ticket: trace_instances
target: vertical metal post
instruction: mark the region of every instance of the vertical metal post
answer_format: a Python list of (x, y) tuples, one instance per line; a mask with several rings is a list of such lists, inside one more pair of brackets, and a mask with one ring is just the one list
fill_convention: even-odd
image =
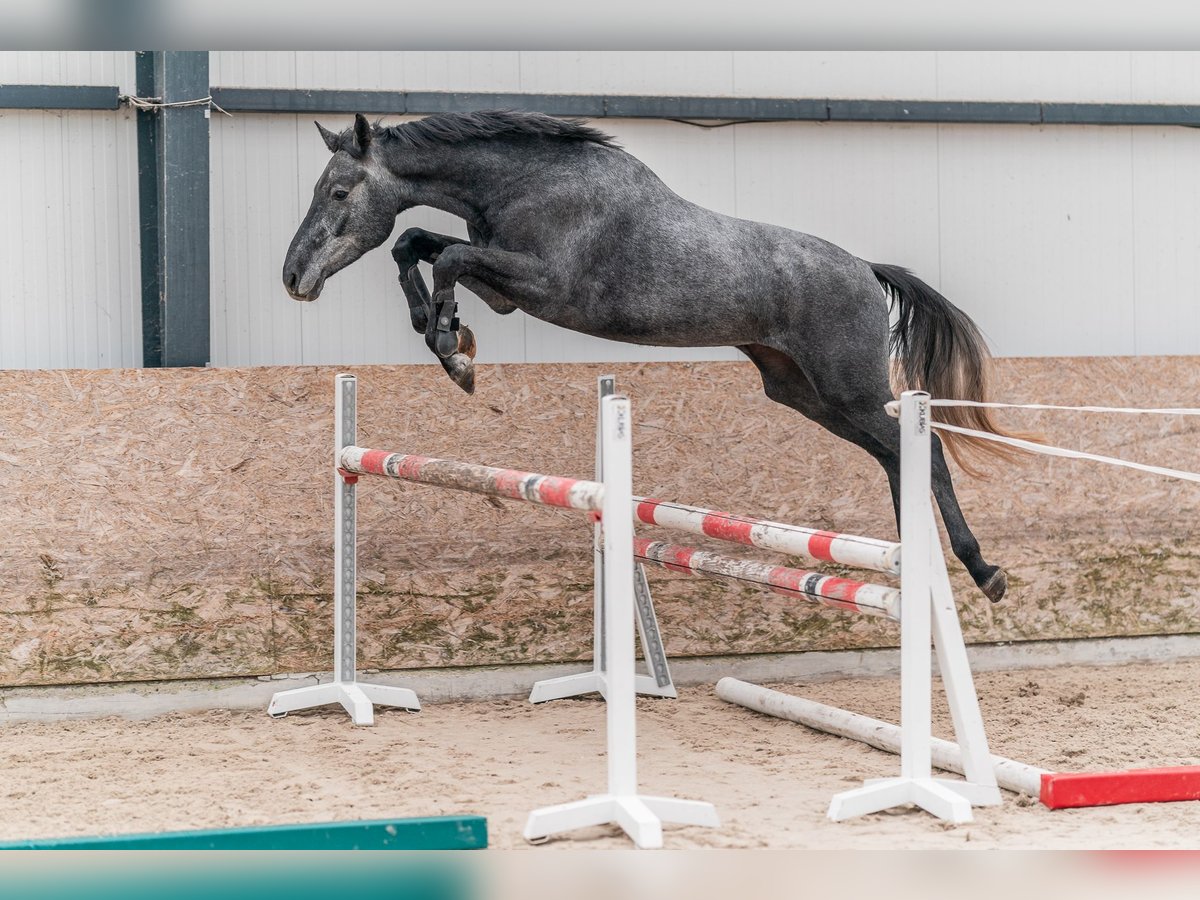
[(931, 733), (931, 544), (936, 535), (930, 533), (930, 455), (929, 394), (907, 392), (902, 396), (900, 413), (901, 445), (900, 529), (901, 543), (901, 719), (902, 737), (901, 774), (902, 778), (923, 779), (932, 778), (930, 741)]
[[(160, 221), (159, 210), (158, 113), (151, 110), (138, 109), (136, 113), (138, 174), (139, 217), (143, 366), (148, 367), (162, 367), (162, 263), (159, 243)], [(138, 51), (135, 56), (136, 92), (141, 97), (155, 96), (155, 52)]]
[[(605, 600), (603, 529), (601, 522), (594, 523), (593, 540), (594, 606), (593, 611), (593, 663), (591, 671), (538, 681), (533, 686), (529, 699), (533, 704), (596, 692), (606, 695), (605, 673), (607, 669), (604, 604)], [(650, 671), (649, 675), (635, 674), (635, 691), (640, 694), (671, 698), (677, 697), (665, 652), (644, 567), (639, 562), (634, 569), (634, 597), (637, 616), (637, 624), (646, 661)], [(600, 410), (605, 398), (615, 394), (615, 375), (601, 375), (597, 383), (598, 402), (597, 407), (595, 460), (595, 479), (603, 482), (603, 447)]]
[[(603, 528), (601, 522), (597, 521), (593, 530), (594, 568), (594, 670), (601, 674), (606, 670), (606, 661), (604, 595), (604, 564)], [(595, 478), (600, 481), (603, 476), (602, 434), (600, 417), (598, 414), (596, 423)], [(615, 394), (615, 376), (605, 375), (598, 378), (598, 410), (604, 399)]]
[(350, 683), (356, 680), (356, 478), (344, 478), (338, 471), (342, 448), (356, 444), (356, 378), (352, 375), (341, 374), (336, 377), (335, 406), (334, 477), (335, 501), (334, 565), (336, 581), (334, 591), (335, 623), (335, 648), (334, 671), (336, 680)]
[(931, 502), (931, 427), (929, 394), (910, 390), (901, 395), (899, 407), (900, 449), (901, 617), (901, 777), (870, 782), (865, 787), (835, 795), (828, 811), (829, 818), (839, 820), (912, 803), (944, 820), (957, 823), (972, 821), (970, 801), (960, 792), (933, 778), (931, 729), (933, 578), (935, 552), (940, 559), (941, 549)]
[(334, 664), (332, 681), (275, 693), (267, 707), (270, 715), (280, 718), (289, 712), (337, 702), (344, 708), (356, 725), (374, 724), (373, 705), (381, 705), (420, 710), (419, 700), (412, 690), (395, 686), (358, 682), (356, 670), (356, 492), (358, 476), (343, 476), (340, 470), (342, 449), (356, 443), (357, 381), (354, 375), (340, 374), (335, 379), (333, 470), (334, 484)]
[(529, 815), (524, 832), (526, 840), (538, 840), (559, 832), (606, 823), (617, 823), (641, 849), (662, 846), (662, 822), (673, 822), (714, 827), (720, 824), (713, 805), (704, 802), (637, 795), (636, 698), (634, 639), (634, 587), (631, 412), (628, 398), (611, 394), (600, 401), (600, 429), (603, 494), (604, 630), (606, 634), (605, 706), (608, 792), (582, 800), (536, 810)]
[[(139, 200), (142, 266), (143, 359), (145, 366), (204, 366), (210, 361), (209, 156), (209, 110), (205, 105), (138, 111)], [(208, 51), (138, 51), (136, 69), (138, 94), (166, 104), (205, 99), (209, 94)]]
[(604, 560), (606, 659), (608, 759), (609, 793), (616, 797), (636, 795), (636, 755), (633, 579), (632, 466), (629, 400), (623, 397), (609, 396), (601, 400), (601, 422), (604, 498)]

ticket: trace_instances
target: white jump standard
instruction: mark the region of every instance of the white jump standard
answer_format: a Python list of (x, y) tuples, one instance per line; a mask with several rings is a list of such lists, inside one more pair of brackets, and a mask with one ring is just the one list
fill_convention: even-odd
[(629, 399), (614, 395), (601, 399), (600, 433), (603, 476), (603, 557), (606, 672), (606, 705), (608, 792), (579, 801), (540, 809), (530, 814), (524, 832), (525, 839), (536, 840), (559, 832), (613, 822), (621, 826), (640, 848), (661, 847), (661, 821), (714, 827), (720, 824), (714, 807), (709, 803), (638, 795), (637, 790), (633, 620), (634, 614), (634, 575), (632, 501), (632, 442)]
[(333, 681), (326, 683), (275, 693), (267, 710), (272, 716), (281, 717), (289, 712), (339, 702), (357, 725), (372, 725), (374, 721), (373, 704), (418, 710), (420, 706), (416, 693), (405, 688), (359, 682), (356, 673), (356, 477), (342, 474), (341, 459), (343, 449), (356, 443), (356, 379), (349, 375), (337, 375), (335, 386), (334, 495), (335, 499), (334, 560), (335, 577), (334, 594), (335, 637)]
[[(591, 670), (538, 681), (533, 685), (529, 698), (531, 704), (579, 696), (594, 692), (607, 696), (606, 670), (607, 666), (605, 608), (605, 578), (603, 530), (598, 518), (593, 527), (593, 570), (594, 592), (593, 629), (593, 661)], [(673, 699), (678, 696), (672, 679), (644, 567), (639, 563), (634, 568), (634, 599), (639, 636), (649, 674), (635, 673), (635, 693)], [(595, 459), (596, 479), (603, 478), (603, 442), (600, 427), (600, 405), (605, 397), (615, 395), (615, 376), (603, 375), (598, 378)], [(641, 499), (634, 497), (635, 504)]]
[(617, 824), (642, 848), (662, 847), (662, 822), (714, 826), (720, 823), (710, 803), (639, 795), (637, 791), (635, 666), (633, 628), (635, 594), (632, 498), (632, 429), (629, 399), (614, 395), (601, 397), (600, 408), (601, 479), (590, 481), (354, 447), (355, 378), (349, 375), (337, 376), (337, 425), (335, 462), (339, 475), (335, 553), (338, 563), (335, 682), (276, 694), (268, 710), (273, 714), (340, 701), (358, 725), (371, 723), (371, 701), (417, 709), (417, 699), (410, 690), (358, 684), (354, 679), (354, 487), (359, 475), (385, 476), (423, 484), (602, 514), (603, 518), (603, 605), (607, 663), (605, 677), (608, 789), (605, 794), (532, 812), (523, 833), (528, 840), (538, 840), (563, 831), (609, 823)]
[[(928, 394), (909, 391), (899, 401), (901, 440), (901, 543), (899, 548), (901, 651), (901, 718), (900, 739), (901, 771), (899, 777), (868, 781), (863, 787), (834, 796), (828, 812), (830, 819), (840, 820), (911, 803), (952, 824), (971, 821), (972, 805), (998, 805), (1001, 800), (983, 725), (932, 508), (930, 476), (931, 432)], [(934, 643), (960, 750), (965, 781), (934, 779), (932, 769), (930, 640)], [(756, 687), (723, 678), (718, 695), (735, 704), (753, 698)], [(757, 710), (762, 704), (744, 702)]]

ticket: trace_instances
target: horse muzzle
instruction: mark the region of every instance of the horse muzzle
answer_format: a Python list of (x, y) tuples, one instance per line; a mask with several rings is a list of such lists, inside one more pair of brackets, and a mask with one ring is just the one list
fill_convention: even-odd
[(306, 285), (303, 279), (295, 272), (284, 272), (283, 279), (284, 287), (290, 297), (295, 300), (303, 302), (311, 302), (317, 300), (322, 291), (326, 276), (322, 273), (311, 286)]

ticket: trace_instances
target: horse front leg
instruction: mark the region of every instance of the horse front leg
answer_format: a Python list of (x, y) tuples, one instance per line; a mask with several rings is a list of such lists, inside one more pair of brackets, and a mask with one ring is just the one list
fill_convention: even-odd
[(452, 380), (469, 394), (474, 390), (473, 360), (478, 350), (472, 330), (451, 314), (450, 328), (440, 332), (443, 336), (440, 342), (431, 343), (428, 335), (434, 315), (434, 304), (418, 265), (420, 261), (434, 263), (447, 247), (468, 243), (461, 239), (434, 233), (416, 227), (405, 230), (392, 249), (392, 254), (399, 270), (399, 279), (409, 307), (411, 324), (416, 332), (427, 335), (427, 342)]
[[(457, 324), (454, 285), (464, 279), (481, 286), (486, 293), (513, 299), (504, 301), (515, 309), (521, 299), (536, 301), (545, 298), (549, 281), (545, 265), (534, 257), (519, 253), (479, 247), (461, 242), (443, 250), (433, 265), (434, 287), (431, 316), (425, 331), (426, 343), (442, 360), (453, 380), (471, 394), (474, 387), (474, 339), (469, 330)], [(463, 331), (469, 338), (470, 351), (469, 356), (464, 348)], [(453, 360), (455, 371), (448, 365)]]
[(399, 271), (398, 278), (403, 290), (409, 307), (411, 324), (418, 334), (426, 333), (429, 318), (432, 314), (432, 301), (417, 264), (422, 261), (433, 264), (447, 247), (468, 242), (458, 238), (434, 233), (418, 227), (408, 228), (398, 239), (391, 252)]

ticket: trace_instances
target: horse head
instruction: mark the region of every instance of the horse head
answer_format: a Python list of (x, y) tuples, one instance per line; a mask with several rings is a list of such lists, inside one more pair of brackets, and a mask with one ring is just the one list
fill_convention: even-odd
[(315, 123), (332, 156), (315, 186), (313, 200), (288, 249), (282, 273), (283, 283), (290, 297), (302, 301), (313, 301), (319, 297), (326, 279), (384, 242), (390, 234), (401, 206), (399, 185), (372, 144), (372, 128), (363, 115), (357, 114), (353, 127), (339, 134)]

